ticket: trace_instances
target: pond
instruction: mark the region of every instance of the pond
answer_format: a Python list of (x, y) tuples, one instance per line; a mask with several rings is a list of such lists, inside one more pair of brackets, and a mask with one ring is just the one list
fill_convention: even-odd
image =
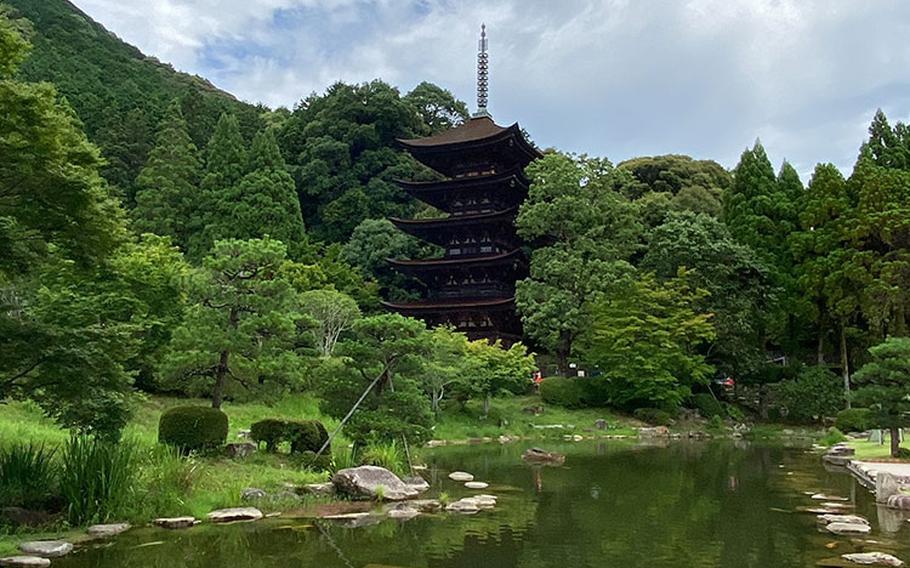
[(567, 454), (565, 467), (531, 467), (521, 463), (520, 454), (529, 444), (446, 447), (423, 452), (435, 492), (444, 491), (454, 499), (472, 493), (446, 477), (451, 470), (462, 469), (491, 484), (484, 492), (499, 495), (497, 508), (470, 516), (443, 514), (423, 516), (407, 521), (388, 520), (369, 526), (350, 528), (325, 520), (274, 518), (255, 523), (224, 526), (203, 525), (183, 531), (144, 528), (132, 530), (112, 542), (88, 548), (53, 563), (59, 568), (96, 567), (168, 568), (229, 566), (233, 568), (307, 566), (323, 568), (464, 567), (645, 568), (680, 567), (777, 568), (815, 566), (818, 561), (855, 551), (855, 541), (819, 532), (813, 515), (795, 511), (800, 507), (819, 505), (805, 492), (821, 492), (848, 498), (847, 504), (872, 522), (874, 547), (910, 560), (910, 523), (886, 510), (878, 510), (871, 495), (844, 473), (825, 471), (818, 454), (800, 448), (712, 442), (675, 442), (663, 448), (611, 441), (545, 445)]

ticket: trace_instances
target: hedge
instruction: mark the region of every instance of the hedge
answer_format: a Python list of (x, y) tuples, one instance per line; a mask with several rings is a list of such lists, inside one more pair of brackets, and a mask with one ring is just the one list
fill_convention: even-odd
[(842, 410), (837, 414), (835, 424), (838, 430), (842, 432), (862, 432), (872, 428), (871, 419), (871, 411), (866, 408), (853, 408)]
[(159, 442), (176, 447), (183, 451), (191, 451), (215, 448), (224, 445), (228, 432), (228, 416), (220, 410), (208, 407), (194, 406), (173, 407), (162, 413), (159, 422)]
[(265, 443), (268, 451), (275, 451), (281, 442), (289, 442), (291, 453), (317, 452), (328, 439), (328, 434), (321, 422), (315, 420), (297, 421), (288, 421), (276, 419), (266, 419), (255, 423), (251, 427), (251, 439), (258, 443)]
[(552, 377), (542, 380), (539, 387), (541, 399), (546, 403), (567, 408), (579, 408), (584, 406), (583, 400), (584, 390), (578, 379), (559, 377)]

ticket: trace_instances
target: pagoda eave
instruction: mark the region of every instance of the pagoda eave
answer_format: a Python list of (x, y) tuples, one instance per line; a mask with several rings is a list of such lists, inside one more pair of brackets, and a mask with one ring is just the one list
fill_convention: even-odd
[(515, 302), (514, 296), (504, 298), (486, 299), (461, 299), (449, 301), (442, 300), (436, 301), (431, 300), (403, 303), (397, 303), (384, 301), (380, 302), (386, 308), (397, 311), (403, 314), (419, 315), (424, 314), (451, 311), (470, 311), (474, 310), (485, 311), (506, 311), (514, 308)]
[(471, 268), (494, 267), (519, 263), (523, 265), (525, 260), (521, 250), (516, 248), (508, 252), (495, 255), (482, 255), (453, 258), (442, 258), (419, 260), (386, 258), (390, 264), (400, 270), (413, 272), (443, 269), (447, 270), (463, 268)]

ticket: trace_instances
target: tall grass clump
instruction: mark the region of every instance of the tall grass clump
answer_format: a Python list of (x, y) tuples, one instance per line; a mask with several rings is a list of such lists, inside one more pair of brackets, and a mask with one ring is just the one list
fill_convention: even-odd
[(43, 444), (27, 443), (16, 443), (0, 448), (0, 504), (7, 506), (15, 506), (32, 509), (46, 508), (53, 498), (57, 483), (58, 468), (54, 458), (55, 450), (46, 448)]
[(164, 516), (179, 516), (188, 512), (188, 501), (198, 477), (198, 463), (194, 457), (183, 456), (178, 448), (162, 445), (157, 445), (142, 457), (134, 502), (137, 509), (135, 513), (141, 518)]
[(362, 465), (373, 465), (383, 467), (390, 470), (399, 475), (406, 474), (409, 472), (406, 454), (402, 446), (396, 443), (396, 441), (392, 441), (387, 443), (374, 443), (367, 446), (360, 452), (360, 461)]
[(67, 520), (74, 525), (106, 522), (126, 512), (129, 508), (137, 477), (138, 453), (133, 443), (123, 441), (116, 443), (89, 436), (73, 436), (63, 449), (61, 462), (60, 491), (67, 505)]

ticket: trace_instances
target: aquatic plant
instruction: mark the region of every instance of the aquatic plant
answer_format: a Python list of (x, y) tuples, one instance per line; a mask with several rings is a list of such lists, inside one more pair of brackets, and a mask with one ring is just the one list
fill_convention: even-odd
[(72, 524), (81, 524), (105, 522), (124, 512), (129, 507), (137, 475), (137, 450), (132, 442), (122, 441), (117, 443), (85, 435), (72, 437), (63, 450), (61, 459), (60, 492), (67, 505), (67, 519)]

